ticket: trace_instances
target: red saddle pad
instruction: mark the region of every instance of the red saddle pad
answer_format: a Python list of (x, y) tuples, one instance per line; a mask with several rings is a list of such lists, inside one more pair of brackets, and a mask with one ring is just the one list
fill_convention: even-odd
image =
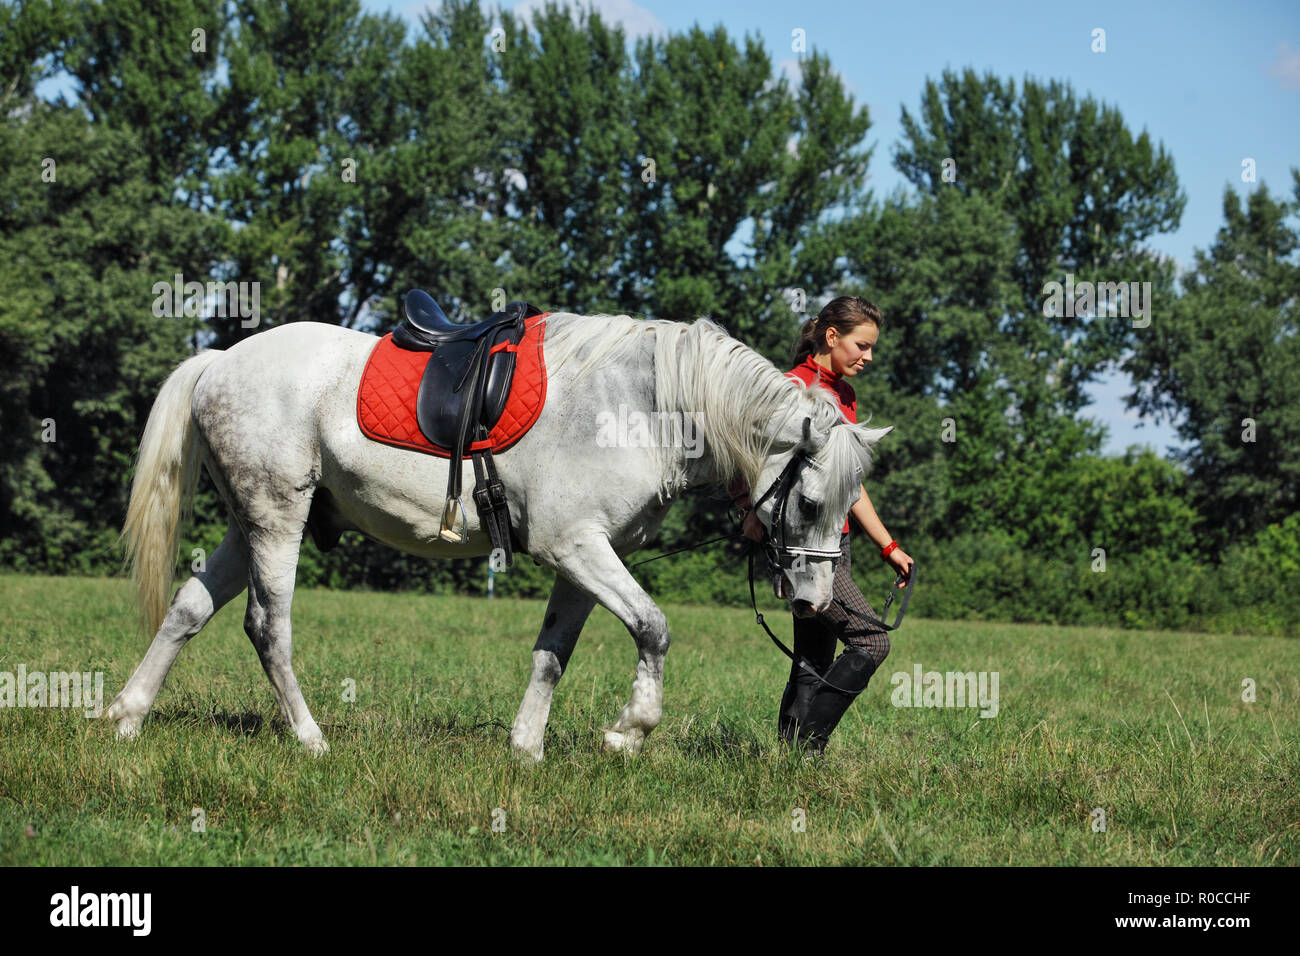
[[(393, 345), (391, 333), (382, 337), (372, 350), (362, 375), (358, 392), (357, 417), (361, 431), (373, 440), (446, 458), (452, 457), (450, 450), (433, 444), (419, 430), (416, 413), (416, 399), (423, 374), (432, 353), (410, 351)], [(507, 449), (520, 439), (535, 422), (544, 405), (547, 381), (543, 349), (546, 313), (525, 321), (525, 333), (519, 343), (511, 389), (502, 415), (489, 434), (488, 440), (471, 443), (465, 451), (489, 448), (495, 452)]]

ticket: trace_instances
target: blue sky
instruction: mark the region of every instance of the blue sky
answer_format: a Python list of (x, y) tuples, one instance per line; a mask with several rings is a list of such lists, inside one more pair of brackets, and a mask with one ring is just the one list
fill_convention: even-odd
[[(733, 37), (757, 36), (778, 64), (796, 76), (796, 55), (791, 50), (792, 30), (803, 29), (809, 47), (825, 51), (857, 101), (868, 105), (873, 125), (866, 142), (875, 145), (869, 183), (880, 197), (905, 183), (892, 166), (892, 154), (901, 132), (900, 107), (916, 110), (925, 79), (969, 66), (1005, 77), (1067, 80), (1076, 91), (1117, 107), (1134, 133), (1146, 130), (1172, 154), (1187, 203), (1178, 231), (1153, 238), (1151, 245), (1184, 268), (1192, 262), (1194, 248), (1208, 248), (1222, 223), (1222, 195), (1226, 186), (1242, 194), (1265, 185), (1274, 195), (1289, 190), (1289, 168), (1300, 161), (1300, 2), (1183, 3), (1098, 2), (1065, 6), (1038, 2), (971, 3), (928, 0), (924, 4), (807, 2), (679, 0), (595, 0), (594, 6), (634, 35), (723, 25)], [(1162, 454), (1177, 441), (1169, 425), (1142, 424), (1123, 408), (1123, 396), (1132, 390), (1126, 376), (1114, 373), (1093, 387), (1089, 414), (1108, 427), (1107, 453), (1121, 453), (1128, 444), (1147, 444)], [(426, 3), (365, 1), (368, 8), (391, 10), (415, 24)], [(1242, 183), (1242, 161), (1254, 159), (1257, 183)], [(1105, 52), (1093, 52), (1093, 30), (1105, 30)], [(539, 5), (538, 0), (501, 5), (520, 13)]]

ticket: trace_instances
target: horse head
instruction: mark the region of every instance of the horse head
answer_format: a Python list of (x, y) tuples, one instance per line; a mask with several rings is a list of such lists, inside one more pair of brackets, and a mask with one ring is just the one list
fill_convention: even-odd
[(835, 563), (840, 558), (840, 538), (845, 516), (858, 498), (860, 482), (871, 471), (871, 449), (892, 427), (873, 429), (843, 421), (832, 398), (821, 390), (807, 390), (809, 405), (802, 416), (796, 416), (782, 425), (760, 475), (760, 496), (756, 501), (756, 513), (768, 532), (766, 550), (776, 596), (790, 601), (795, 617), (810, 617), (823, 611), (831, 604)]

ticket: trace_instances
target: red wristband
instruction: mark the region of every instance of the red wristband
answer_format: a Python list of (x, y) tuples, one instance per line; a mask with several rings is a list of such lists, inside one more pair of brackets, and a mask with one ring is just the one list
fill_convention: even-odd
[(898, 541), (893, 540), (881, 550), (881, 556), (882, 560), (886, 560), (894, 550), (898, 548)]

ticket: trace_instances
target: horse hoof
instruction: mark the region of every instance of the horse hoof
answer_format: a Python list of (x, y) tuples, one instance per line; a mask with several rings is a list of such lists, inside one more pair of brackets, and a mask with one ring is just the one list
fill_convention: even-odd
[(609, 730), (604, 733), (604, 749), (608, 752), (620, 752), (630, 755), (637, 754), (644, 742), (644, 734), (635, 728), (624, 732)]
[(302, 741), (304, 745), (310, 754), (315, 757), (319, 757), (329, 752), (329, 746), (323, 737), (319, 736)]
[(120, 698), (114, 700), (108, 709), (103, 713), (102, 718), (116, 724), (116, 738), (120, 740), (133, 740), (139, 737), (143, 716), (130, 714)]
[(532, 748), (521, 747), (512, 745), (512, 753), (515, 759), (520, 763), (526, 765), (536, 765), (543, 762), (544, 752), (542, 747)]

